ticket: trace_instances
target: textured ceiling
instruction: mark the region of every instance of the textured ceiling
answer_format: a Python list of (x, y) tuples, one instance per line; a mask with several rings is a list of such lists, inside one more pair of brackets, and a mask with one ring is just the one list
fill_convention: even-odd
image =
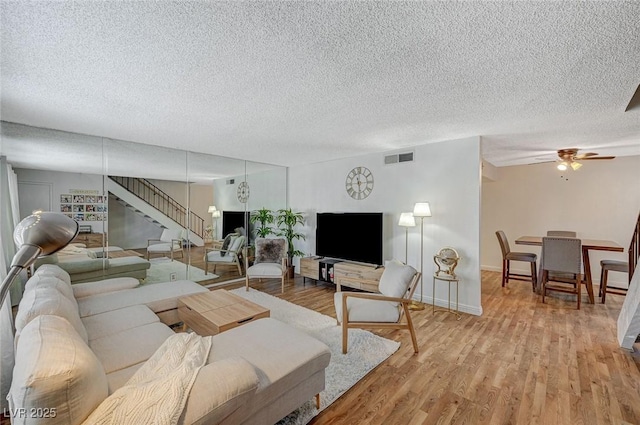
[(283, 165), (315, 162), (477, 135), (482, 136), (484, 158), (497, 166), (532, 162), (560, 148), (574, 147), (615, 155), (640, 155), (640, 109), (624, 111), (640, 82), (640, 2), (198, 2), (1, 1), (1, 119), (10, 122)]

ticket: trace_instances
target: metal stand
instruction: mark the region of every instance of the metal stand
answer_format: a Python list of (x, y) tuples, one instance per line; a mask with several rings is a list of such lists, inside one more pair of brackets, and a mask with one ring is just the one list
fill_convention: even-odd
[[(459, 312), (459, 279), (457, 276), (445, 275), (441, 275), (433, 274), (433, 292), (432, 305), (433, 315), (436, 311), (441, 312), (447, 312), (456, 315), (458, 321), (462, 318)], [(435, 299), (435, 286), (436, 280), (442, 281), (448, 283), (448, 309), (440, 309), (436, 310)], [(456, 305), (455, 310), (451, 310), (451, 285), (452, 281), (456, 283)]]

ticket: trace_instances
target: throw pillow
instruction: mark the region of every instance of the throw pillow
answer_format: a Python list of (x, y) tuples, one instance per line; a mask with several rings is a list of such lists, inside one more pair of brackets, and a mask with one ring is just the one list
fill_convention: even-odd
[(256, 241), (255, 258), (254, 263), (280, 263), (282, 258), (286, 255), (286, 241), (283, 239), (268, 239), (258, 238)]
[(396, 260), (385, 262), (385, 269), (381, 276), (379, 284), (379, 291), (383, 294), (392, 297), (403, 297), (407, 290), (416, 271), (413, 267), (404, 264)]

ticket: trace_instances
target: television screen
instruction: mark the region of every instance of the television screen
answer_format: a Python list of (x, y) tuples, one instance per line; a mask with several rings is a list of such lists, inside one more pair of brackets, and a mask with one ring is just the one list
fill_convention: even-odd
[(316, 255), (320, 256), (379, 265), (383, 264), (383, 213), (317, 213), (316, 242)]
[(223, 237), (229, 234), (229, 233), (233, 233), (235, 229), (239, 227), (246, 228), (245, 221), (249, 224), (249, 218), (250, 212), (246, 211), (222, 211), (222, 235)]

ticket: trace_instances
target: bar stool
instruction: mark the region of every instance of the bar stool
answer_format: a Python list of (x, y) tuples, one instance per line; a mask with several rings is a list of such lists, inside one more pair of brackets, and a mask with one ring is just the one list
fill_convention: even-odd
[[(600, 264), (601, 266), (601, 272), (599, 296), (601, 296), (601, 301), (604, 305), (605, 301), (607, 292), (614, 294), (622, 295), (626, 295), (627, 288), (613, 287), (607, 287), (608, 273), (609, 271), (613, 271), (625, 273), (629, 273), (629, 266), (628, 262), (621, 261), (615, 260), (601, 260)], [(621, 292), (611, 291), (611, 289), (614, 289)]]
[[(533, 292), (536, 292), (537, 282), (537, 273), (536, 266), (537, 256), (535, 253), (521, 252), (511, 252), (509, 244), (506, 236), (503, 231), (496, 231), (496, 235), (499, 241), (503, 257), (502, 278), (502, 287), (505, 287), (507, 282), (511, 279), (514, 280), (531, 281)], [(531, 266), (531, 275), (518, 274), (510, 272), (510, 261), (518, 261), (529, 262)]]

